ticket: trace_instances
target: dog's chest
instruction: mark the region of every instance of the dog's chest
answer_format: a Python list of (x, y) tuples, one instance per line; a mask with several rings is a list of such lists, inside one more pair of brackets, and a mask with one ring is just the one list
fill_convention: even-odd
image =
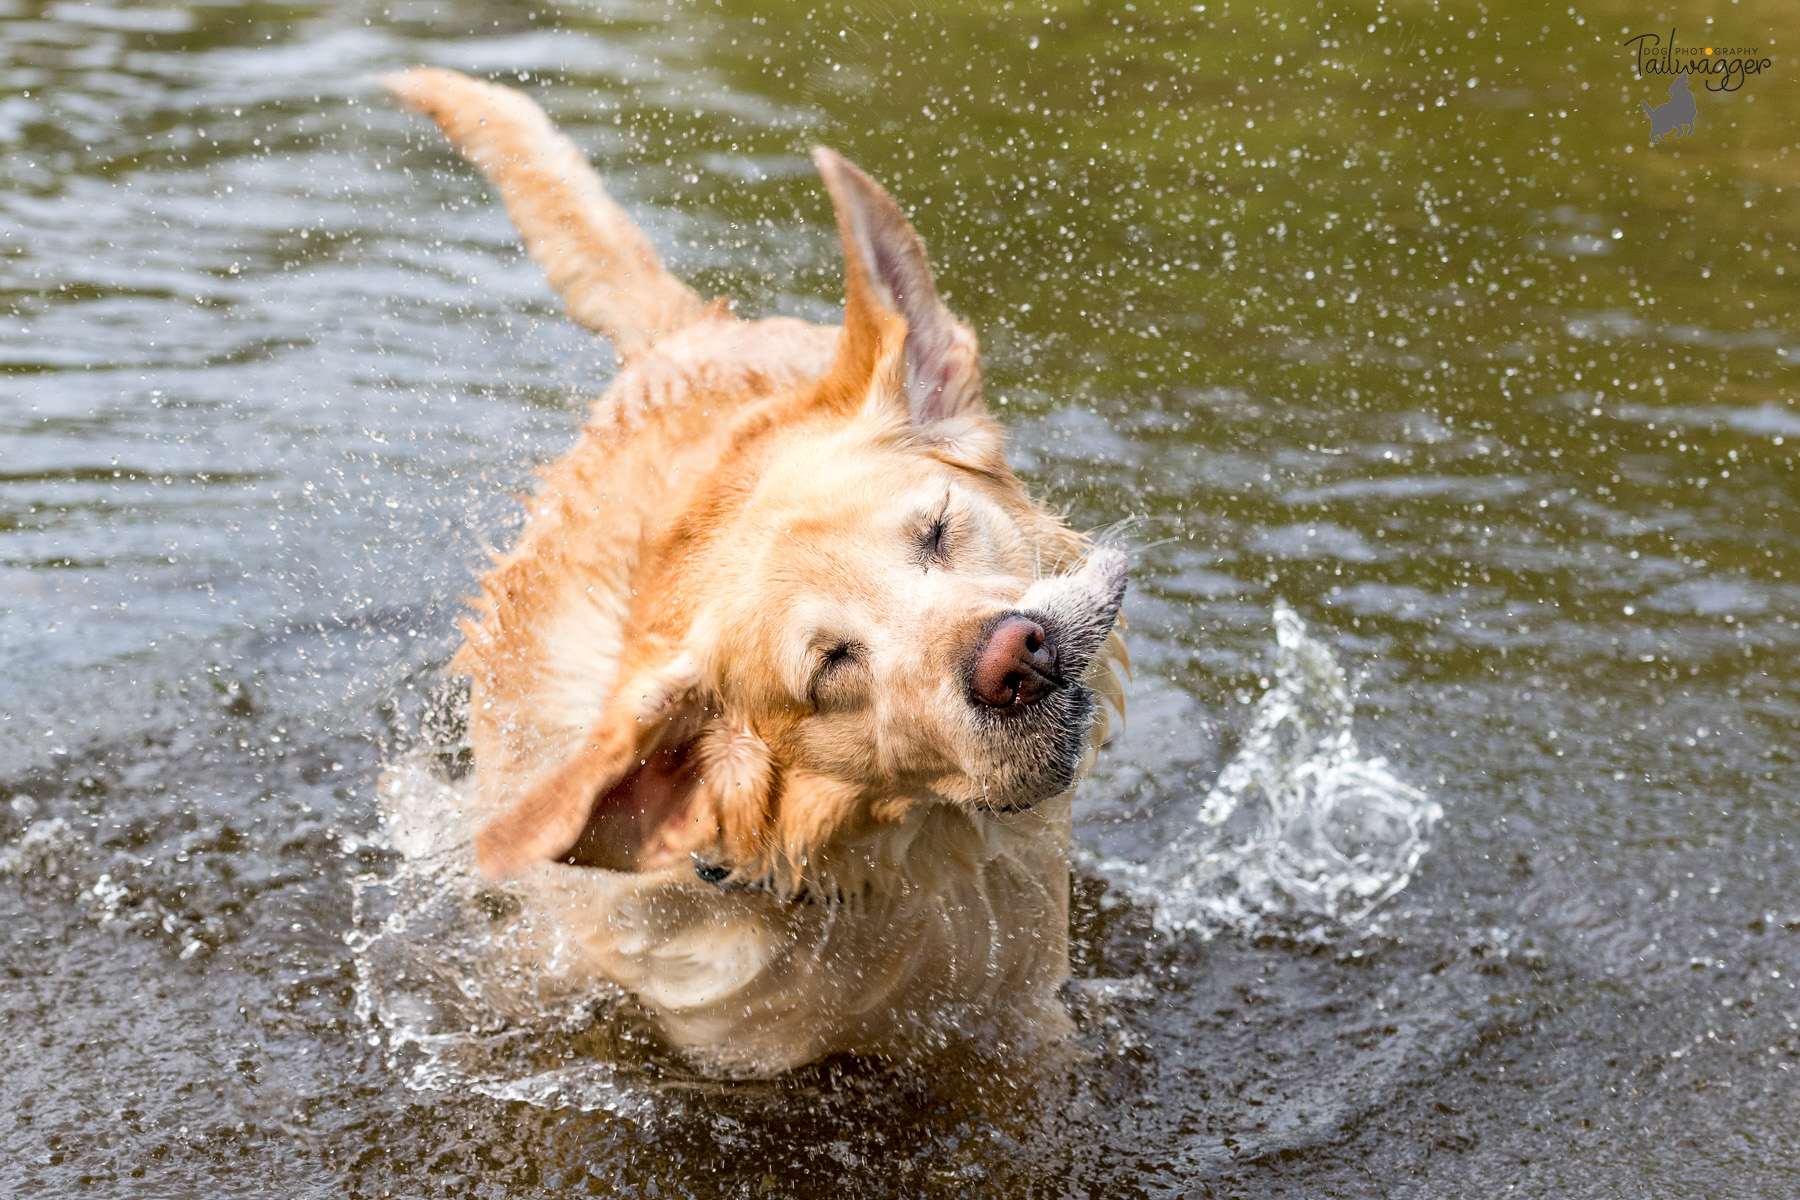
[(1026, 1023), (1046, 1031), (1067, 1021), (1054, 995), (1068, 971), (1068, 802), (1066, 796), (1024, 819), (988, 824), (977, 833), (961, 815), (913, 838), (901, 851), (915, 877), (906, 885), (854, 894), (834, 903), (785, 901), (753, 890), (723, 890), (683, 868), (639, 876), (544, 865), (521, 880), (532, 904), (555, 921), (560, 960), (571, 970), (624, 986), (652, 1013), (672, 1043), (716, 1070), (767, 1075), (830, 1053), (881, 1054), (919, 1044), (921, 1021), (938, 1030), (957, 1024)]

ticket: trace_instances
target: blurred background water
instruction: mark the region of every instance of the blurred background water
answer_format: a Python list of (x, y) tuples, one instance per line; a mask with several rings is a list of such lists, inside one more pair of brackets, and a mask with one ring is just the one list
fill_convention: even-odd
[[(0, 1021), (9, 1085), (0, 1113), (0, 1189), (14, 1195), (737, 1195), (1790, 1196), (1800, 1189), (1800, 840), (1800, 526), (1795, 475), (1800, 71), (1784, 1), (1659, 10), (1617, 3), (795, 4), (95, 3), (0, 0)], [(612, 356), (564, 320), (483, 184), (372, 79), (418, 61), (467, 69), (530, 91), (585, 150), (680, 274), (746, 312), (833, 318), (841, 266), (807, 146), (833, 144), (892, 187), (932, 248), (949, 300), (977, 328), (1020, 471), (1084, 527), (1135, 517), (1131, 720), (1078, 809), (1076, 1061), (1032, 1070), (977, 1058), (926, 1077), (839, 1063), (755, 1087), (691, 1079), (628, 1022), (570, 1013), (534, 1039), (533, 1063), (620, 1063), (606, 1102), (420, 1073), (417, 1052), (357, 1011), (356, 898), (400, 870), (379, 829), (374, 782), (444, 707), (454, 621), (489, 548), (507, 543), (531, 468), (566, 447)], [(1359, 921), (1301, 920), (1255, 888), (1171, 919), (1128, 873), (1194, 829), (1223, 766), (1270, 727), (1279, 605), (1355, 686), (1357, 744), (1394, 785), (1443, 809), (1409, 885)], [(1648, 144), (1667, 77), (1639, 78), (1627, 38), (1675, 28), (1681, 45), (1763, 46), (1773, 66), (1732, 93), (1702, 89), (1691, 137)]]

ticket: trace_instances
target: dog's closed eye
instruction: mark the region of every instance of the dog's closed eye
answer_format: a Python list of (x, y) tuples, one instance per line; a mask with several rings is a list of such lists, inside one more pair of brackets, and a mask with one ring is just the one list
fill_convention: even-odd
[(821, 651), (809, 687), (809, 695), (815, 707), (819, 704), (823, 690), (860, 664), (862, 647), (855, 642), (844, 641), (825, 646)]
[(937, 516), (920, 534), (917, 545), (920, 559), (925, 566), (943, 566), (949, 558), (951, 530), (948, 513)]

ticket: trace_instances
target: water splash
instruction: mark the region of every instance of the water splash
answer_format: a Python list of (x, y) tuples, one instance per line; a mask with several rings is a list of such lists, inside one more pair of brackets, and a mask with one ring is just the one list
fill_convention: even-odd
[(652, 1094), (617, 1064), (633, 1057), (626, 1045), (633, 1027), (619, 989), (568, 975), (555, 931), (542, 928), (516, 896), (475, 872), (471, 848), (473, 788), (444, 778), (424, 751), (393, 765), (382, 778), (383, 832), (369, 842), (397, 856), (392, 872), (357, 877), (353, 930), (346, 938), (356, 961), (356, 1014), (376, 1029), (371, 1042), (386, 1041), (389, 1062), (415, 1091), (469, 1090), (503, 1100), (520, 1100), (542, 1107), (641, 1115), (652, 1102)]
[(1383, 758), (1362, 756), (1353, 734), (1354, 704), (1344, 671), (1292, 610), (1279, 603), (1274, 612), (1278, 650), (1274, 679), (1257, 704), (1250, 731), (1205, 798), (1194, 824), (1146, 864), (1111, 860), (1098, 864), (1103, 873), (1152, 911), (1158, 928), (1206, 933), (1222, 928), (1248, 928), (1283, 919), (1355, 922), (1405, 887), (1424, 852), (1442, 808), (1419, 790), (1397, 779)]
[[(63, 818), (47, 818), (34, 821), (13, 843), (0, 848), (0, 875), (51, 877), (58, 874), (62, 858), (80, 846), (79, 838)], [(14, 799), (15, 810), (28, 814), (35, 811), (35, 805), (27, 809), (21, 802), (29, 799), (22, 796)]]

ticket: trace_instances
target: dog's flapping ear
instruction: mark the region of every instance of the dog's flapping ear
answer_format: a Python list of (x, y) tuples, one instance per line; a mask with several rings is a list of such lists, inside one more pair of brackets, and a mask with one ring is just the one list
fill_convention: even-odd
[(479, 870), (492, 877), (505, 877), (533, 864), (556, 859), (619, 870), (637, 870), (657, 853), (689, 840), (706, 840), (708, 830), (690, 828), (697, 823), (713, 824), (696, 802), (702, 775), (696, 744), (708, 718), (699, 667), (690, 654), (678, 653), (647, 667), (629, 668), (594, 726), (565, 760), (532, 782), (519, 798), (477, 830), (475, 845)]
[(984, 413), (977, 341), (972, 331), (955, 317), (939, 299), (923, 243), (893, 199), (866, 174), (830, 149), (816, 148), (812, 155), (833, 201), (846, 263), (846, 299), (844, 332), (832, 373), (847, 392), (882, 372), (902, 331), (902, 389), (913, 425), (923, 427)]

